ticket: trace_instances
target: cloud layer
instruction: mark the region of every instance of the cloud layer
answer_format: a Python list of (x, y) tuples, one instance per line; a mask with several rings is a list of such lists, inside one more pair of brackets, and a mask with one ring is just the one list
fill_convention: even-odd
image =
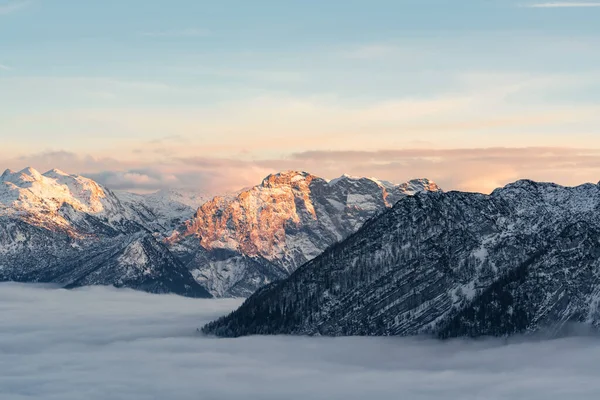
[(600, 342), (594, 336), (543, 341), (458, 341), (440, 342), (422, 339), (384, 338), (344, 338), (254, 337), (235, 339), (218, 339), (196, 336), (195, 328), (239, 305), (239, 300), (199, 300), (104, 288), (88, 288), (74, 291), (0, 283), (0, 310), (3, 320), (0, 327), (0, 398), (13, 400), (30, 399), (60, 400), (81, 399), (240, 399), (341, 399), (348, 400), (405, 398), (410, 399), (545, 399), (596, 398), (600, 391), (599, 372)]
[[(243, 90), (234, 97), (228, 88), (102, 78), (8, 78), (0, 81), (0, 97), (5, 94), (6, 107), (0, 107), (0, 130), (10, 137), (0, 149), (0, 167), (17, 169), (30, 165), (43, 170), (56, 167), (70, 172), (88, 175), (114, 188), (142, 191), (183, 187), (218, 193), (256, 184), (267, 174), (288, 169), (305, 170), (326, 178), (333, 178), (345, 173), (400, 182), (417, 177), (429, 177), (447, 189), (488, 192), (501, 185), (520, 178), (554, 181), (570, 185), (600, 180), (600, 166), (594, 161), (600, 148), (598, 132), (600, 106), (594, 95), (575, 103), (568, 101), (576, 91), (585, 88), (593, 93), (600, 84), (600, 74), (590, 71), (579, 74), (547, 74), (484, 72), (473, 70), (442, 79), (448, 83), (437, 92), (412, 96), (399, 88), (383, 98), (363, 99), (331, 93), (293, 95), (269, 90)], [(359, 47), (344, 56), (357, 58), (404, 57), (406, 50), (399, 45), (375, 45)], [(436, 87), (435, 74), (425, 74), (417, 86)], [(45, 105), (61, 103), (78, 105), (48, 111)], [(593, 55), (594, 43), (586, 43), (580, 51)], [(14, 112), (17, 103), (29, 109), (24, 113)], [(581, 65), (597, 65), (592, 58)], [(552, 45), (572, 47), (574, 43), (562, 44), (558, 42)], [(278, 78), (296, 80), (294, 74)], [(541, 41), (535, 49), (546, 51)]]
[[(488, 193), (494, 189), (516, 180), (526, 178), (541, 181), (550, 181), (565, 185), (576, 185), (588, 182), (597, 183), (600, 179), (600, 148), (532, 147), (516, 148), (504, 147), (439, 149), (422, 147), (421, 143), (415, 143), (420, 147), (366, 151), (337, 151), (317, 150), (287, 154), (274, 158), (256, 159), (243, 153), (237, 158), (223, 158), (202, 156), (182, 157), (175, 151), (144, 161), (82, 156), (66, 151), (40, 153), (13, 159), (0, 160), (0, 164), (7, 168), (20, 169), (30, 165), (42, 171), (57, 168), (87, 176), (113, 189), (149, 192), (166, 188), (180, 188), (193, 189), (214, 195), (258, 184), (267, 174), (287, 170), (304, 170), (328, 179), (334, 178), (346, 173), (359, 176), (370, 176), (399, 183), (415, 178), (424, 177), (434, 180), (446, 190), (474, 191)], [(157, 146), (167, 146), (161, 142)]]
[(10, 1), (0, 4), (0, 15), (5, 15), (13, 13), (22, 9), (30, 5), (30, 1), (24, 0), (18, 0), (14, 1)]

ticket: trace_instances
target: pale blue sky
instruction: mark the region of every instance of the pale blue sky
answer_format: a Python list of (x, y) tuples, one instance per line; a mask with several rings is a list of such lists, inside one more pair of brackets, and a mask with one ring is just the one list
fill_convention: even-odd
[(26, 163), (89, 173), (116, 185), (136, 187), (151, 189), (168, 185), (219, 187), (207, 180), (217, 170), (235, 185), (252, 183), (256, 177), (274, 169), (293, 167), (331, 176), (348, 171), (359, 175), (376, 174), (395, 181), (428, 174), (451, 187), (484, 191), (522, 175), (555, 180), (589, 180), (600, 175), (594, 164), (582, 176), (563, 169), (582, 160), (574, 158), (558, 167), (512, 159), (512, 153), (505, 154), (503, 164), (476, 169), (505, 172), (457, 179), (462, 169), (448, 176), (447, 158), (421, 154), (416, 158), (430, 162), (423, 166), (405, 157), (382, 160), (375, 164), (344, 158), (325, 163), (301, 158), (297, 153), (421, 149), (556, 147), (600, 148), (600, 3), (491, 0), (333, 0), (277, 1), (107, 0), (103, 1), (47, 0), (0, 1), (0, 161), (15, 169)]

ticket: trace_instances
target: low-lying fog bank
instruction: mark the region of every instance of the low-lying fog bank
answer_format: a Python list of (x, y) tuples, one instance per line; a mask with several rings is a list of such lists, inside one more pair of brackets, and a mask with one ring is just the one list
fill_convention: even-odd
[(109, 288), (90, 288), (68, 291), (47, 287), (0, 283), (0, 399), (28, 399), (220, 399), (400, 399), (596, 399), (600, 394), (600, 338), (589, 336), (536, 341), (523, 339), (470, 341), (462, 340), (444, 342), (410, 338), (348, 338), (254, 337), (234, 339), (217, 339), (198, 336), (195, 328), (239, 306), (240, 300), (201, 300), (172, 296), (162, 296)]

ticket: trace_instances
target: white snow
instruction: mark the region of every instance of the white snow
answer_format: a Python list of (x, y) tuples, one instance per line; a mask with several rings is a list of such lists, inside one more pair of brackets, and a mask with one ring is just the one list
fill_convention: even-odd
[[(7, 169), (0, 178), (0, 215), (29, 216), (31, 221), (38, 221), (40, 226), (50, 225), (68, 228), (70, 224), (66, 218), (75, 221), (80, 220), (85, 213), (100, 217), (110, 224), (126, 220), (135, 221), (154, 231), (159, 231), (163, 234), (169, 233), (181, 222), (192, 217), (197, 208), (210, 198), (204, 193), (188, 190), (165, 190), (147, 195), (119, 192), (117, 197), (110, 191), (91, 179), (54, 169), (42, 174), (32, 168), (27, 168), (17, 172)], [(62, 209), (63, 205), (70, 205), (75, 212)]]
[(377, 203), (376, 199), (370, 194), (363, 194), (357, 193), (355, 194), (348, 194), (347, 199), (347, 206), (352, 207), (356, 207), (366, 211), (374, 211), (378, 210)]
[(19, 232), (15, 235), (15, 242), (20, 243), (24, 242), (26, 241), (26, 237), (23, 233)]
[[(154, 227), (165, 232), (162, 234), (168, 234), (180, 223), (186, 220), (191, 219), (198, 208), (207, 201), (210, 197), (203, 192), (184, 189), (168, 189), (149, 194), (138, 194), (122, 191), (115, 192), (115, 194), (124, 205), (131, 210), (133, 214), (139, 213), (147, 219), (155, 222), (161, 227)], [(147, 214), (149, 209), (151, 214)]]
[(145, 267), (149, 260), (146, 254), (142, 245), (139, 241), (135, 241), (127, 247), (125, 251), (118, 259), (118, 260), (122, 265), (136, 267), (141, 269)]
[(488, 251), (484, 244), (483, 244), (471, 254), (482, 262), (485, 261), (488, 256)]
[(343, 174), (342, 176), (333, 179), (328, 182), (331, 185), (335, 185), (341, 183), (339, 182), (348, 181), (356, 181), (362, 179), (361, 177), (349, 175), (350, 174)]
[(109, 198), (104, 188), (92, 180), (76, 175), (70, 175), (58, 170), (52, 170), (42, 174), (32, 168), (27, 168), (17, 172), (6, 170), (0, 178), (0, 215), (29, 216), (28, 222), (36, 221), (40, 226), (48, 225), (68, 227), (70, 223), (58, 212), (64, 204), (69, 205), (78, 212), (93, 214), (112, 220), (119, 220), (124, 218), (122, 211), (116, 208), (114, 199)]
[(380, 187), (388, 189), (392, 189), (399, 186), (389, 181), (380, 180), (376, 178), (372, 177), (367, 177), (353, 176), (348, 174), (344, 174), (337, 178), (332, 179), (327, 183), (330, 185), (336, 185), (343, 182), (352, 181), (359, 181), (363, 179), (369, 180), (375, 183)]
[(201, 269), (195, 269), (191, 270), (192, 275), (196, 281), (204, 287), (214, 296), (221, 297), (227, 295), (227, 290), (234, 286), (244, 277), (245, 270), (245, 266), (242, 260), (238, 259), (232, 259), (225, 261), (212, 261)]

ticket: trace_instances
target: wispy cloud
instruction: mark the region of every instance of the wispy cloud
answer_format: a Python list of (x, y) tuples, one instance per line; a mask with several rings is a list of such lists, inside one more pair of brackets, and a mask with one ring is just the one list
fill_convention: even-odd
[(175, 30), (155, 31), (141, 32), (139, 36), (150, 37), (174, 38), (177, 37), (205, 37), (210, 36), (210, 31), (205, 29), (193, 28), (188, 28), (186, 29)]
[(10, 2), (0, 4), (0, 15), (5, 15), (10, 14), (26, 7), (30, 5), (31, 3), (30, 1), (26, 0), (23, 0), (19, 1), (8, 1)]
[(524, 7), (529, 8), (577, 8), (596, 7), (600, 7), (600, 2), (548, 2), (544, 3), (538, 3), (534, 4), (524, 5)]
[(8, 71), (12, 69), (12, 68), (4, 64), (0, 63), (0, 70)]
[[(168, 188), (184, 188), (200, 190), (213, 194), (226, 193), (257, 184), (268, 174), (284, 170), (305, 170), (325, 178), (335, 178), (344, 173), (360, 176), (371, 176), (397, 183), (417, 177), (426, 177), (434, 180), (446, 190), (463, 190), (489, 193), (494, 189), (521, 178), (528, 178), (540, 181), (552, 181), (567, 185), (576, 185), (586, 182), (597, 182), (600, 171), (600, 148), (548, 147), (506, 147), (437, 149), (426, 143), (422, 147), (387, 149), (371, 151), (340, 151), (317, 150), (277, 155), (271, 158), (263, 159), (241, 155), (221, 158), (205, 155), (190, 157), (169, 156), (143, 160), (134, 155), (120, 159), (82, 155), (64, 151), (31, 154), (17, 158), (0, 158), (0, 166), (20, 169), (30, 165), (41, 171), (57, 168), (89, 177), (111, 188), (145, 192)], [(201, 149), (196, 147), (196, 153), (201, 154)]]
[[(88, 92), (103, 90), (114, 93), (124, 101), (66, 110), (34, 111), (20, 115), (9, 113), (0, 120), (0, 131), (13, 132), (14, 139), (0, 147), (0, 164), (17, 170), (29, 165), (39, 169), (59, 168), (71, 172), (88, 174), (112, 187), (145, 191), (168, 187), (189, 187), (219, 193), (258, 183), (265, 176), (277, 170), (302, 169), (330, 179), (345, 173), (401, 182), (419, 175), (432, 178), (445, 188), (487, 192), (509, 181), (524, 177), (570, 184), (599, 180), (600, 172), (600, 151), (585, 155), (579, 150), (567, 151), (566, 146), (600, 149), (600, 141), (597, 137), (599, 105), (593, 102), (539, 104), (550, 93), (560, 93), (565, 88), (596, 85), (599, 81), (597, 75), (531, 75), (491, 73), (468, 73), (460, 77), (464, 90), (427, 97), (402, 97), (360, 102), (350, 101), (334, 96), (289, 96), (273, 93), (204, 105), (185, 106), (174, 109), (154, 106), (154, 99), (195, 99), (196, 88), (179, 96), (179, 90), (158, 82), (115, 82), (105, 78), (97, 80), (54, 80), (50, 83), (29, 78), (24, 82), (14, 78), (0, 80), (0, 92), (10, 104), (30, 104), (32, 96), (43, 103), (72, 98), (85, 100)], [(40, 129), (47, 135), (63, 138), (65, 152), (38, 153), (56, 149), (56, 142), (38, 140)], [(561, 149), (557, 151), (544, 149), (501, 151), (497, 147), (535, 147), (541, 142)], [(480, 151), (433, 151), (430, 149), (486, 148)], [(26, 159), (14, 159), (14, 154), (25, 154)], [(378, 149), (398, 149), (392, 154)], [(331, 149), (354, 151), (329, 153)]]
[(398, 48), (394, 46), (389, 45), (385, 44), (372, 44), (370, 45), (364, 45), (348, 51), (343, 52), (342, 55), (347, 58), (352, 59), (365, 59), (367, 60), (389, 56), (398, 52)]

